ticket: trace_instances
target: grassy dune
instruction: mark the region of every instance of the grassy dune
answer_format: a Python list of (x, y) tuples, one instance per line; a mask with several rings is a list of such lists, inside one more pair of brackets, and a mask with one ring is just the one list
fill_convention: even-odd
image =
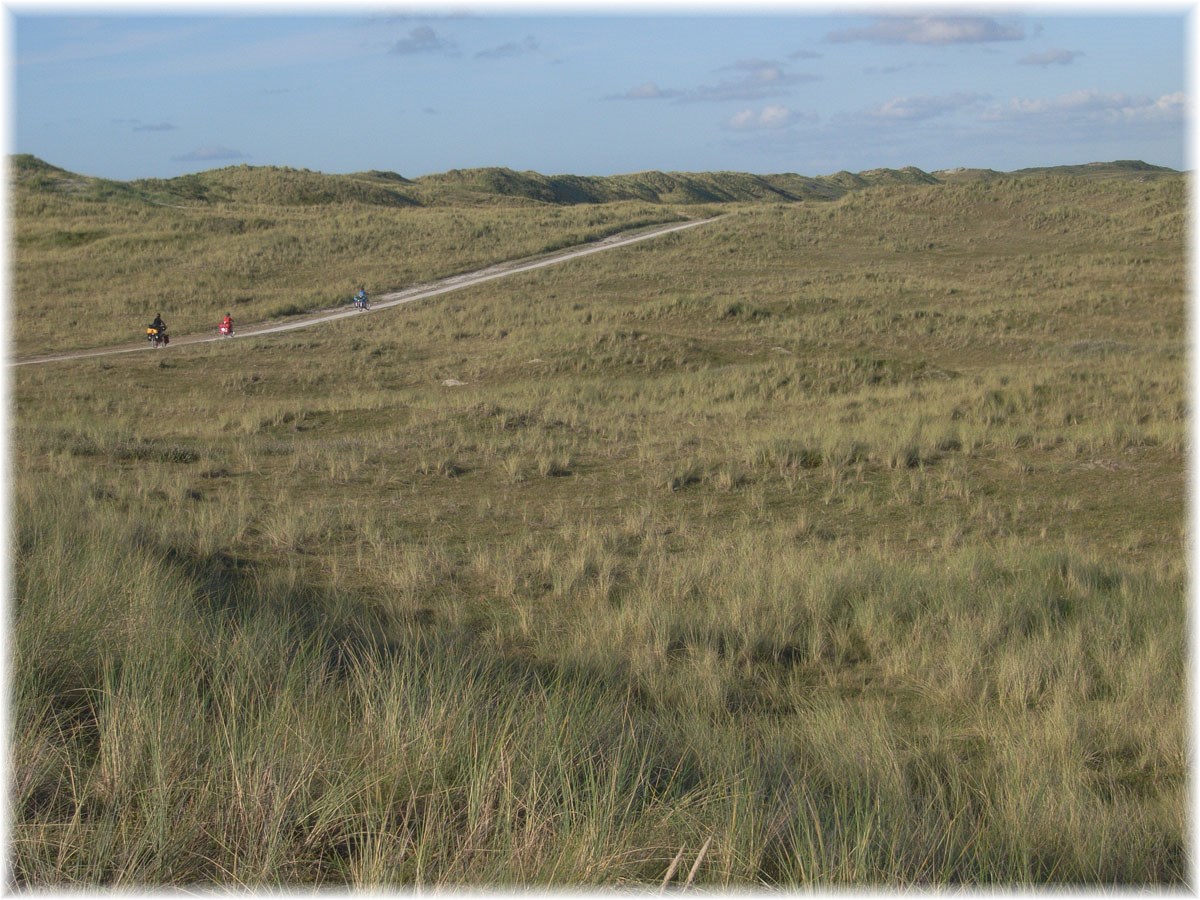
[[(827, 203), (726, 205), (719, 223), (424, 302), (289, 335), (13, 371), (14, 561), (10, 855), (18, 885), (651, 885), (689, 880), (703, 886), (1180, 885), (1187, 879), (1184, 510), (1186, 440), (1184, 182), (1042, 176), (876, 187)], [(646, 217), (643, 209), (528, 207), (451, 211), (476, 228), (533, 215), (529, 232), (494, 225), (497, 259), (551, 239), (544, 224)], [(467, 269), (465, 253), (431, 241), (428, 264)], [(18, 316), (17, 338), (37, 345), (38, 325)], [(406, 229), (433, 210), (392, 211)], [(349, 205), (347, 219), (384, 214)]]
[(226, 311), (238, 322), (258, 322), (348, 303), (360, 284), (375, 294), (599, 238), (629, 228), (683, 218), (668, 208), (639, 202), (567, 207), (528, 204), (479, 208), (459, 205), (405, 206), (357, 189), (362, 185), (309, 173), (233, 169), (195, 185), (197, 175), (162, 183), (112, 184), (91, 179), (49, 178), (27, 163), (14, 189), (13, 298), (15, 351), (19, 354), (103, 346), (144, 337), (144, 327), (159, 311), (176, 334), (213, 330)]

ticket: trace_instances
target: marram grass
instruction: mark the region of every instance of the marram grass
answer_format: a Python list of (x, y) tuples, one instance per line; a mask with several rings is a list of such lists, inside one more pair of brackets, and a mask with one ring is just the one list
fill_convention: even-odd
[(1180, 886), (1188, 881), (1183, 526), (1185, 424), (1181, 191), (1167, 183), (1029, 180), (873, 190), (832, 203), (745, 208), (702, 229), (419, 304), (285, 336), (14, 371), (10, 871), (20, 887), (275, 886), (387, 887), (692, 885), (702, 887)]
[[(693, 541), (670, 553), (654, 532), (589, 527), (535, 542), (509, 562), (478, 548), (460, 575), (449, 566), (450, 595), (437, 610), (433, 582), (372, 600), (311, 587), (302, 574), (165, 553), (115, 521), (51, 525), (21, 497), (21, 538), (42, 526), (40, 550), (64, 559), (57, 571), (21, 570), (15, 639), (14, 872), (27, 884), (607, 884), (655, 881), (676, 849), (713, 839), (701, 884), (1069, 884), (1171, 882), (1183, 878), (1184, 723), (1179, 689), (1184, 667), (1181, 567), (1137, 574), (1078, 549), (1035, 551), (1016, 546), (963, 550), (922, 562), (867, 549), (834, 556), (798, 545), (787, 529), (733, 528), (713, 547)], [(424, 549), (425, 570), (446, 570), (435, 549)], [(481, 608), (450, 612), (479, 592)], [(63, 578), (84, 593), (63, 595)], [(548, 578), (549, 593), (526, 587)]]

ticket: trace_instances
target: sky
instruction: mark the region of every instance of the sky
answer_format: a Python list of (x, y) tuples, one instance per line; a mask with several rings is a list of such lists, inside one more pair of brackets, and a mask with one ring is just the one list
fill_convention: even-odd
[(651, 170), (821, 174), (886, 167), (1015, 169), (1131, 158), (1177, 169), (1190, 168), (1186, 149), (1190, 12), (1187, 6), (896, 7), (777, 5), (546, 6), (364, 7), (197, 5), (177, 14), (174, 6), (105, 6), (80, 1), (69, 7), (37, 2), (8, 3), (9, 153), (29, 153), (76, 173), (113, 179), (164, 178), (232, 165), (283, 166), (333, 173), (384, 170), (412, 177), (460, 168), (500, 166), (549, 174), (608, 175)]

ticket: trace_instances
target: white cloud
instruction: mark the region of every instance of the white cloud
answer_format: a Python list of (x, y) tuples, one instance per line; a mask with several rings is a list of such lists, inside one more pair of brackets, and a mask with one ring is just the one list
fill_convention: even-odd
[(795, 113), (787, 107), (779, 105), (770, 105), (758, 110), (746, 109), (732, 116), (726, 123), (727, 127), (736, 130), (747, 130), (776, 129), (785, 127), (793, 123), (797, 117)]
[(767, 106), (762, 112), (760, 116), (760, 121), (764, 127), (778, 127), (789, 123), (793, 117), (792, 111), (786, 107), (780, 106)]
[(1106, 93), (1089, 90), (1081, 90), (1047, 99), (1030, 99), (1014, 98), (1005, 106), (991, 111), (986, 118), (996, 121), (1053, 117), (1060, 120), (1123, 123), (1173, 122), (1182, 120), (1186, 112), (1187, 98), (1185, 92), (1177, 92), (1156, 98), (1118, 93)]
[(974, 16), (914, 16), (881, 18), (869, 26), (845, 29), (829, 33), (827, 38), (830, 42), (839, 43), (862, 41), (877, 43), (904, 43), (938, 45), (1023, 40), (1026, 34), (1021, 26), (1005, 26), (990, 18)]

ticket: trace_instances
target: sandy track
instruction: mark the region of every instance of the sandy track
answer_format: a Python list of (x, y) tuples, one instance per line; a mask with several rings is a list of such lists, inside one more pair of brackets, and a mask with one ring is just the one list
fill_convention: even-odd
[[(381, 295), (372, 299), (370, 311), (366, 312), (347, 306), (317, 312), (280, 324), (251, 326), (238, 330), (234, 337), (224, 337), (210, 333), (172, 336), (170, 348), (191, 344), (233, 340), (294, 330), (353, 316), (369, 315), (386, 308), (455, 291), (491, 280), (563, 263), (584, 256), (624, 246), (708, 223), (718, 217), (711, 217), (613, 235), (597, 241), (547, 255), (497, 264), (481, 270), (448, 277), (435, 282)], [(152, 350), (148, 341), (133, 344), (34, 356), (10, 360), (9, 365), (26, 365)]]

